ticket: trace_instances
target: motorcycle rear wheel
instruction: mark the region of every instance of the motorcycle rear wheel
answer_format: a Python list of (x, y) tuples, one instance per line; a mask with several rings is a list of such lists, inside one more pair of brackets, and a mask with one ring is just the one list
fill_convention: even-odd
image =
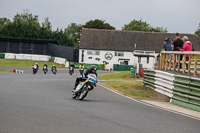
[(88, 87), (86, 87), (82, 89), (81, 92), (80, 97), (79, 95), (79, 100), (83, 100), (87, 95), (89, 90), (88, 91)]

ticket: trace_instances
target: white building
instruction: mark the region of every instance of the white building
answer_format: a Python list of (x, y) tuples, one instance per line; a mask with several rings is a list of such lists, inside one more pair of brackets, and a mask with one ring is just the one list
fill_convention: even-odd
[[(139, 59), (137, 55), (146, 55), (144, 56), (146, 57), (142, 56), (140, 61), (144, 68), (154, 68), (154, 65), (157, 60), (157, 56), (160, 52), (163, 47), (163, 42), (166, 37), (173, 38), (175, 37), (175, 34), (165, 33), (140, 32), (130, 31), (123, 31), (109, 30), (95, 29), (91, 29), (83, 28), (82, 30), (82, 34), (80, 40), (79, 59), (79, 63), (98, 64), (103, 64), (104, 61), (108, 62), (107, 69), (112, 68), (114, 63), (115, 64), (134, 65), (134, 66), (138, 64), (138, 59)], [(194, 35), (190, 34), (186, 35), (192, 37), (196, 40), (193, 41), (199, 41), (199, 38)], [(154, 58), (152, 57), (150, 56), (154, 56)]]

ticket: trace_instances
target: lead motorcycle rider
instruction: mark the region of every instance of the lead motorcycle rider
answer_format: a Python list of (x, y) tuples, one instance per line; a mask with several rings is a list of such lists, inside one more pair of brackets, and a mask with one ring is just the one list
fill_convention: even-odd
[(97, 72), (96, 74), (97, 70), (97, 67), (96, 66), (92, 66), (88, 71), (88, 69), (83, 73), (81, 77), (77, 77), (76, 80), (75, 85), (73, 89), (73, 93), (74, 92), (76, 88), (79, 83), (84, 81), (88, 78), (88, 74), (95, 74), (97, 78)]

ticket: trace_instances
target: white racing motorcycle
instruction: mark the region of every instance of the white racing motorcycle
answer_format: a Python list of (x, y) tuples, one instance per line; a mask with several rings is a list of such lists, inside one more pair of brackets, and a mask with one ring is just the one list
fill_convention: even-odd
[(48, 70), (46, 66), (43, 67), (44, 74), (46, 74)]
[(88, 74), (88, 78), (83, 82), (80, 82), (77, 86), (75, 90), (73, 92), (72, 98), (74, 99), (79, 98), (77, 99), (82, 100), (87, 96), (88, 92), (94, 89), (94, 85), (96, 88), (97, 78), (95, 74)]

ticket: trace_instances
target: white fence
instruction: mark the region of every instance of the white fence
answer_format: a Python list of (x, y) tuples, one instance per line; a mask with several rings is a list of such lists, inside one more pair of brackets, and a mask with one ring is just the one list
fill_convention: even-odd
[[(19, 54), (9, 53), (5, 53), (5, 59), (12, 59), (27, 60), (42, 61), (49, 61), (51, 57), (51, 56), (44, 55), (40, 55), (24, 54)], [(64, 58), (55, 57), (55, 58), (54, 62), (60, 64), (65, 65), (67, 67), (69, 66), (69, 62)]]

